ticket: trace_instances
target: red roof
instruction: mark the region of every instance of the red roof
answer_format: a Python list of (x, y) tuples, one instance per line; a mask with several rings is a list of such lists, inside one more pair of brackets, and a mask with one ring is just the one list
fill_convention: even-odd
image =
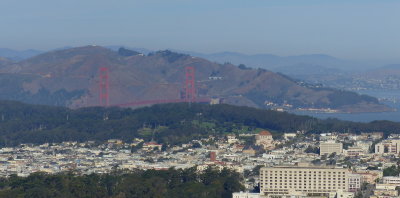
[(261, 131), (259, 134), (259, 135), (264, 136), (272, 136), (272, 135), (269, 131), (263, 130), (265, 131)]

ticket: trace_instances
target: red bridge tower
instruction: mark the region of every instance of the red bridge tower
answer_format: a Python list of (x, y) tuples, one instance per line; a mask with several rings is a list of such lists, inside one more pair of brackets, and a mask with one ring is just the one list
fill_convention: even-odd
[(196, 98), (196, 94), (195, 79), (195, 68), (193, 67), (186, 67), (185, 70), (185, 77), (186, 75), (185, 82), (185, 102), (194, 102)]
[(104, 67), (101, 67), (99, 70), (100, 75), (99, 76), (99, 86), (100, 90), (99, 99), (99, 105), (105, 107), (109, 106), (109, 76), (108, 72), (109, 72), (108, 68)]

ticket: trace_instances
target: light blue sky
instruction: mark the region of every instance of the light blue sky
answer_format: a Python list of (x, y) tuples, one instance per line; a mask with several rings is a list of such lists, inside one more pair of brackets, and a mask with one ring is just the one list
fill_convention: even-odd
[(0, 47), (19, 49), (33, 48), (46, 50), (66, 46), (78, 46), (90, 44), (107, 45), (123, 45), (133, 47), (141, 47), (155, 50), (169, 48), (208, 53), (224, 51), (235, 51), (249, 54), (262, 53), (270, 53), (283, 56), (305, 54), (322, 53), (349, 59), (400, 60), (400, 0), (394, 0), (205, 0), (33, 0), (0, 0)]

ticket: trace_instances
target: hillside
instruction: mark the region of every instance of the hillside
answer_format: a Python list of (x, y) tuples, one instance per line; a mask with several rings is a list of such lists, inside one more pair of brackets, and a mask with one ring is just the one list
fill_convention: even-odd
[(0, 68), (4, 66), (12, 64), (12, 61), (6, 58), (0, 57)]
[[(184, 79), (184, 67), (189, 66), (196, 67), (196, 78), (198, 97), (221, 98), (226, 103), (230, 104), (264, 108), (266, 102), (272, 102), (278, 105), (289, 104), (296, 108), (332, 108), (348, 112), (360, 112), (387, 111), (392, 109), (378, 103), (375, 98), (329, 89), (319, 89), (299, 83), (285, 76), (261, 69), (251, 69), (230, 64), (217, 64), (204, 59), (176, 53), (169, 51), (160, 51), (145, 55), (138, 53), (125, 51), (119, 53), (99, 46), (87, 46), (49, 52), (12, 64), (2, 66), (0, 70), (0, 99), (15, 100), (36, 104), (66, 106), (74, 108), (98, 105), (99, 86), (98, 88), (99, 77), (98, 68), (103, 67), (108, 67), (110, 71), (110, 104), (120, 104), (135, 101), (162, 99), (179, 99), (182, 90)], [(213, 79), (209, 77), (218, 77)]]
[(302, 116), (281, 112), (228, 105), (216, 105), (194, 104), (189, 105), (185, 103), (155, 105), (151, 107), (140, 108), (135, 110), (130, 109), (93, 107), (74, 110), (62, 107), (23, 104), (18, 102), (0, 101), (0, 147), (17, 145), (21, 143), (33, 143), (40, 144), (48, 142), (77, 141), (81, 142), (90, 140), (103, 141), (110, 139), (119, 139), (129, 142), (136, 138), (142, 138), (147, 141), (154, 140), (169, 146), (180, 144), (211, 135), (222, 136), (231, 133), (254, 133), (258, 129), (266, 129), (272, 132), (275, 136), (279, 136), (286, 132), (291, 132), (302, 130), (308, 133), (318, 133), (334, 131), (365, 132), (383, 131), (386, 135), (400, 131), (400, 123), (385, 121), (376, 121), (369, 123), (360, 123), (336, 120), (335, 119), (321, 120), (307, 116)]
[[(358, 72), (348, 73), (344, 75), (337, 73), (332, 72), (332, 75), (321, 75), (313, 79), (308, 76), (308, 80), (312, 82), (320, 82), (324, 84), (328, 84), (333, 87), (339, 87), (349, 89), (373, 90), (388, 91), (395, 93), (397, 93), (397, 91), (400, 87), (400, 64), (393, 64), (391, 65), (387, 65), (380, 67), (372, 69), (367, 70), (362, 72)], [(394, 101), (399, 99), (395, 98), (394, 100), (390, 94), (379, 95), (381, 99), (396, 102)]]
[(0, 57), (5, 57), (12, 60), (17, 61), (32, 57), (41, 54), (39, 53), (43, 53), (43, 51), (31, 49), (27, 50), (16, 50), (5, 48), (0, 48)]
[(306, 65), (318, 65), (323, 67), (340, 69), (345, 71), (349, 70), (360, 69), (365, 69), (366, 67), (370, 67), (373, 65), (346, 60), (343, 60), (338, 58), (323, 54), (309, 54), (293, 56), (279, 56), (271, 54), (259, 54), (249, 55), (240, 53), (230, 52), (223, 52), (219, 53), (207, 54), (192, 52), (186, 52), (192, 55), (204, 58), (209, 60), (214, 61), (221, 63), (230, 62), (234, 64), (245, 64), (251, 67), (268, 69), (274, 71), (278, 71), (282, 67), (289, 67), (301, 64)]

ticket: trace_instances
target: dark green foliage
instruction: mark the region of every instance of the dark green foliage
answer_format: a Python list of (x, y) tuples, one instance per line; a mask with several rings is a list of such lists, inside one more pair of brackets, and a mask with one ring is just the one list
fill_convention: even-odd
[[(371, 167), (370, 165), (369, 168), (368, 166), (366, 170), (378, 170), (378, 167), (374, 166)], [(390, 173), (389, 172), (391, 171), (389, 166), (388, 173), (387, 174), (392, 174)]]
[(25, 98), (20, 101), (24, 101), (35, 104), (42, 104), (58, 106), (68, 106), (69, 104), (68, 102), (72, 100), (80, 97), (85, 94), (85, 90), (76, 90), (69, 92), (64, 89), (58, 90), (52, 93), (48, 90), (41, 88), (36, 94), (32, 95), (28, 93), (24, 92), (23, 94), (23, 98)]
[(247, 66), (243, 64), (239, 64), (238, 67), (239, 69), (246, 70), (250, 70), (253, 68), (247, 67)]
[(140, 54), (140, 53), (135, 51), (123, 48), (119, 48), (118, 53), (120, 56), (132, 56)]
[(398, 166), (394, 166), (393, 164), (393, 166), (386, 168), (383, 170), (383, 176), (399, 176), (400, 172), (400, 167)]
[(336, 108), (340, 107), (341, 106), (355, 104), (363, 102), (368, 102), (376, 104), (380, 102), (375, 98), (370, 96), (357, 94), (358, 93), (347, 91), (343, 91), (339, 90), (334, 93), (333, 93), (328, 96), (330, 100), (331, 104), (331, 107)]
[[(223, 135), (246, 128), (250, 130), (260, 128), (274, 131), (275, 135), (290, 131), (304, 130), (310, 133), (317, 133), (335, 131), (367, 132), (380, 131), (386, 134), (400, 132), (400, 123), (385, 121), (376, 121), (369, 123), (361, 123), (342, 121), (335, 119), (320, 120), (307, 116), (300, 116), (283, 112), (278, 112), (270, 110), (264, 110), (247, 107), (240, 107), (228, 105), (216, 105), (194, 104), (189, 105), (185, 103), (156, 105), (135, 110), (130, 109), (93, 107), (74, 110), (61, 107), (55, 107), (23, 104), (18, 102), (0, 101), (0, 147), (12, 146), (22, 143), (37, 143), (71, 141), (81, 141), (94, 140), (101, 141), (118, 138), (129, 142), (134, 138), (143, 138), (147, 141), (151, 140), (153, 136), (157, 142), (172, 145), (179, 144), (211, 135)], [(143, 126), (150, 129), (146, 132), (142, 132)]]
[(354, 142), (343, 142), (343, 149), (348, 149), (350, 147), (354, 146)]
[[(293, 131), (306, 120), (313, 118), (272, 111), (226, 105), (210, 105), (194, 104), (190, 106), (184, 103), (159, 105), (133, 110), (129, 109), (111, 108), (106, 109), (97, 107), (72, 110), (66, 108), (24, 104), (16, 102), (0, 102), (0, 146), (12, 146), (21, 143), (41, 143), (50, 142), (95, 140), (102, 141), (109, 139), (118, 138), (129, 142), (134, 138), (139, 137), (148, 140), (152, 139), (152, 134), (139, 133), (144, 124), (156, 129), (154, 137), (156, 141), (170, 145), (182, 143), (210, 135), (221, 135), (243, 126), (250, 126), (254, 128), (263, 128), (278, 131)], [(204, 122), (213, 123), (216, 127), (207, 127)], [(192, 122), (197, 120), (198, 125)]]
[(312, 153), (319, 154), (320, 153), (320, 149), (318, 147), (308, 146), (305, 150), (306, 153)]
[(160, 55), (168, 60), (169, 63), (173, 63), (173, 62), (177, 61), (183, 57), (185, 57), (189, 56), (189, 55), (173, 52), (169, 50), (166, 50), (162, 51), (158, 51), (155, 53), (149, 53), (149, 55), (147, 56)]
[(54, 175), (50, 175), (42, 173), (35, 173), (25, 178), (12, 176), (8, 179), (2, 179), (0, 193), (0, 197), (32, 197), (55, 198), (59, 197), (66, 198), (123, 198), (127, 197), (138, 198), (185, 198), (189, 197), (208, 198), (230, 198), (233, 192), (239, 191), (244, 189), (240, 182), (241, 179), (238, 173), (227, 170), (218, 171), (210, 168), (202, 173), (197, 173), (193, 167), (192, 169), (180, 170), (171, 169), (163, 171), (149, 170), (145, 171), (141, 170), (137, 170), (132, 172), (119, 172), (108, 174), (95, 174), (79, 176), (69, 173), (65, 173)]

